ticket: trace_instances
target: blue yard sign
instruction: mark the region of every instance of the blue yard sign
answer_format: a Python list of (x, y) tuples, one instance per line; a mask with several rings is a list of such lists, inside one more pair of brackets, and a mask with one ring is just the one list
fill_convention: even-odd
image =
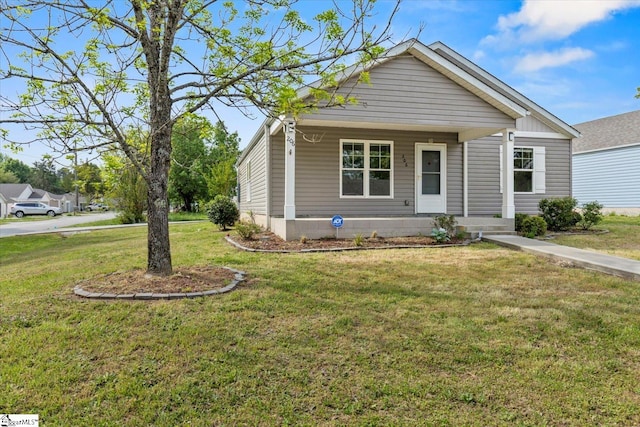
[(331, 220), (332, 226), (334, 226), (336, 228), (341, 228), (344, 224), (344, 220), (342, 216), (338, 215), (334, 215)]

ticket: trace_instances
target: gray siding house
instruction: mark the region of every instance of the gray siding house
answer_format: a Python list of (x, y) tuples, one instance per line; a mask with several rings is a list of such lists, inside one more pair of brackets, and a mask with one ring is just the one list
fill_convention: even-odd
[[(243, 215), (251, 214), (259, 223), (285, 239), (318, 238), (337, 234), (329, 219), (339, 214), (345, 219), (339, 235), (350, 237), (357, 233), (368, 235), (375, 230), (381, 236), (430, 234), (434, 215), (451, 214), (469, 231), (513, 230), (515, 212), (535, 214), (540, 198), (571, 195), (571, 140), (579, 135), (576, 130), (439, 41), (428, 46), (412, 39), (391, 49), (380, 59), (366, 68), (347, 70), (338, 92), (355, 96), (359, 103), (336, 108), (327, 108), (295, 118), (285, 117), (266, 119), (238, 160), (239, 207)], [(370, 84), (357, 84), (358, 74), (366, 70), (370, 75)]]
[(573, 142), (573, 195), (580, 204), (593, 201), (597, 201), (609, 210), (635, 210), (640, 209), (640, 151), (640, 110), (591, 121), (575, 125), (583, 136)]

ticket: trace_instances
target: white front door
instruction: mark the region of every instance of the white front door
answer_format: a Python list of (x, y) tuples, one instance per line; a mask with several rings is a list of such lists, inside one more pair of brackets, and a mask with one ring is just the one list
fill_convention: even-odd
[(416, 184), (416, 213), (446, 213), (446, 144), (435, 144), (417, 143), (415, 156)]

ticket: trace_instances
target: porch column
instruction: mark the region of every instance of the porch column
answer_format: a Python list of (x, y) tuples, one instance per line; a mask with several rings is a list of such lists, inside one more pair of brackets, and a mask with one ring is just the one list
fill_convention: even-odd
[(286, 161), (285, 162), (285, 193), (284, 216), (284, 220), (292, 220), (296, 218), (295, 199), (295, 124), (296, 124), (295, 120), (291, 118), (287, 118), (284, 122), (285, 150)]
[(515, 136), (515, 129), (504, 129), (502, 133), (502, 162), (504, 170), (502, 176), (503, 197), (502, 206), (502, 218), (506, 218), (510, 219), (515, 218), (514, 185), (514, 165), (513, 156)]

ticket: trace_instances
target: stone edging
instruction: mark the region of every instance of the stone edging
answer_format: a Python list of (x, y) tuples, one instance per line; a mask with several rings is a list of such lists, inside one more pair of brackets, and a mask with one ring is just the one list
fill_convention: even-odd
[(89, 292), (82, 289), (80, 285), (76, 285), (73, 291), (75, 295), (85, 298), (107, 300), (155, 300), (168, 299), (170, 300), (201, 297), (226, 293), (235, 289), (239, 284), (245, 280), (246, 272), (223, 266), (221, 267), (236, 274), (230, 284), (222, 288), (200, 292), (178, 293), (146, 293), (124, 294), (117, 294), (94, 292)]
[(330, 252), (356, 251), (365, 250), (401, 249), (438, 248), (468, 246), (471, 242), (468, 240), (462, 243), (457, 244), (435, 245), (398, 245), (369, 247), (356, 247), (334, 248), (315, 248), (295, 250), (280, 250), (258, 249), (246, 247), (237, 242), (229, 236), (225, 236), (225, 240), (232, 245), (241, 250), (250, 252), (267, 253), (307, 253)]

